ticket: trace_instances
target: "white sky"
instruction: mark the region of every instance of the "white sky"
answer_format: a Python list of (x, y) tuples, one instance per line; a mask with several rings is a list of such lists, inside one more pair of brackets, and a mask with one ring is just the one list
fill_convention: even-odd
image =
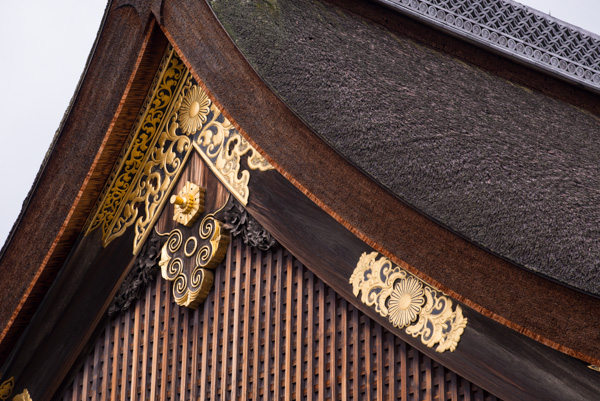
[[(107, 0), (44, 0), (18, 1), (0, 0), (0, 52), (2, 59), (0, 66), (0, 74), (3, 78), (3, 93), (0, 97), (0, 119), (3, 123), (0, 132), (0, 172), (0, 244), (3, 244), (20, 211), (22, 203), (26, 197), (75, 89), (98, 31)], [(524, 0), (519, 2), (593, 32), (600, 34), (600, 2), (596, 0)]]

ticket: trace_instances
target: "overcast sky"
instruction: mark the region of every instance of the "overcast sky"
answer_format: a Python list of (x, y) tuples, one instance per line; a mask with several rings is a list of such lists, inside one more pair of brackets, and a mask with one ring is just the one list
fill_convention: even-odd
[[(3, 78), (3, 92), (0, 98), (0, 122), (2, 120), (0, 158), (0, 244), (3, 244), (19, 212), (72, 96), (99, 28), (107, 0), (50, 0), (17, 1), (1, 0), (0, 5), (0, 51), (2, 55), (0, 74)], [(600, 33), (600, 2), (596, 0), (525, 0), (519, 2), (596, 33)]]

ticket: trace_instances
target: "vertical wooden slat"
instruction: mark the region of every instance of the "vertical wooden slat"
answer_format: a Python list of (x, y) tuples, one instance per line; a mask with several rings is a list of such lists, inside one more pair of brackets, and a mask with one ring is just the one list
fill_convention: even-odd
[(170, 393), (170, 399), (177, 399), (178, 389), (177, 383), (180, 378), (179, 371), (180, 366), (179, 359), (179, 344), (180, 322), (181, 309), (175, 305), (171, 310), (172, 319), (173, 321), (171, 329), (172, 329), (172, 339), (170, 347), (171, 353), (171, 367), (170, 388), (168, 394)]
[(349, 345), (351, 341), (344, 340), (345, 336), (347, 336), (349, 332), (348, 323), (348, 309), (346, 300), (343, 298), (340, 299), (340, 307), (342, 312), (340, 321), (342, 337), (341, 340), (342, 344), (341, 361), (341, 400), (349, 400), (348, 387), (349, 377), (348, 366), (349, 360), (348, 362)]
[(113, 341), (113, 356), (112, 365), (113, 363), (111, 390), (111, 399), (117, 399), (118, 379), (118, 368), (121, 363), (121, 359), (119, 358), (120, 340), (120, 325), (121, 317), (119, 317), (115, 323)]
[(352, 327), (353, 325), (352, 333), (353, 353), (352, 357), (353, 371), (353, 376), (352, 380), (353, 384), (352, 389), (352, 400), (359, 400), (359, 372), (360, 368), (359, 363), (360, 352), (359, 345), (359, 319), (358, 310), (355, 308), (353, 308), (352, 321)]
[(254, 313), (255, 319), (254, 323), (253, 366), (253, 382), (252, 395), (258, 400), (259, 388), (259, 377), (260, 355), (260, 334), (261, 312), (261, 297), (263, 293), (262, 284), (262, 267), (263, 253), (259, 251), (254, 264), (256, 266), (255, 278), (255, 298)]
[(420, 398), (421, 386), (421, 380), (420, 359), (420, 355), (415, 349), (411, 349), (413, 358), (411, 364), (412, 368), (412, 372), (414, 380), (414, 393), (418, 400)]
[(388, 380), (389, 378), (388, 399), (391, 401), (395, 400), (397, 396), (396, 377), (397, 373), (396, 366), (396, 353), (395, 338), (392, 333), (388, 332), (385, 335), (385, 339), (388, 345), (388, 352), (387, 354), (389, 367)]
[(249, 367), (250, 357), (249, 343), (250, 337), (250, 330), (251, 290), (252, 266), (252, 253), (250, 247), (245, 247), (245, 262), (244, 266), (245, 276), (244, 285), (245, 289), (244, 296), (244, 317), (242, 322), (244, 334), (243, 339), (241, 361), (242, 359), (242, 374), (241, 399), (244, 400), (249, 397), (248, 390)]
[(154, 289), (155, 298), (154, 309), (155, 307), (154, 316), (154, 326), (153, 339), (152, 360), (151, 379), (150, 383), (151, 387), (150, 392), (150, 400), (157, 400), (157, 392), (159, 371), (158, 367), (159, 361), (160, 329), (162, 319), (163, 320), (161, 304), (163, 290), (161, 289), (165, 286), (164, 280), (156, 279), (160, 281), (154, 284), (155, 290)]
[(364, 330), (364, 339), (365, 349), (364, 353), (365, 365), (366, 389), (366, 400), (371, 400), (373, 391), (372, 386), (373, 381), (372, 368), (372, 361), (371, 338), (371, 319), (365, 319)]
[(268, 250), (267, 255), (266, 278), (265, 289), (267, 292), (265, 298), (265, 329), (264, 340), (265, 344), (264, 359), (264, 395), (266, 399), (269, 399), (271, 377), (270, 354), (274, 351), (271, 345), (271, 332), (272, 318), (271, 314), (272, 308), (271, 304), (272, 296), (272, 252)]
[(275, 329), (274, 336), (275, 334), (274, 357), (274, 399), (280, 399), (281, 381), (281, 371), (287, 368), (281, 365), (281, 355), (282, 351), (281, 346), (281, 338), (282, 330), (281, 325), (283, 317), (282, 303), (284, 299), (283, 294), (283, 271), (282, 250), (280, 247), (277, 251), (276, 278), (275, 317)]
[(235, 401), (238, 397), (238, 386), (239, 354), (240, 317), (242, 312), (241, 297), (242, 269), (242, 251), (241, 242), (238, 238), (235, 242), (236, 246), (235, 261), (235, 267), (236, 273), (235, 277), (234, 302), (234, 308), (232, 312), (234, 313), (233, 330), (232, 359), (231, 399)]
[(142, 347), (141, 370), (140, 395), (140, 401), (145, 401), (147, 392), (146, 390), (148, 385), (147, 381), (148, 371), (148, 365), (150, 342), (150, 335), (152, 319), (151, 296), (152, 285), (148, 285), (146, 290), (144, 314), (143, 335), (141, 347)]
[(82, 399), (81, 390), (82, 390), (81, 385), (83, 377), (83, 373), (84, 372), (80, 371), (77, 376), (76, 380), (75, 381), (75, 391), (73, 391), (73, 401), (79, 401)]
[(318, 328), (319, 350), (319, 354), (318, 358), (319, 364), (319, 400), (324, 401), (326, 396), (325, 381), (325, 347), (326, 339), (325, 316), (325, 292), (323, 280), (319, 280), (318, 291), (319, 289), (319, 319)]
[(408, 400), (408, 389), (409, 385), (408, 374), (408, 367), (407, 348), (405, 342), (401, 342), (400, 347), (400, 354), (401, 382), (401, 400)]
[(457, 376), (455, 373), (451, 373), (451, 385), (452, 401), (458, 401), (459, 399), (458, 393)]
[(375, 343), (376, 367), (377, 378), (376, 381), (377, 385), (376, 392), (377, 396), (376, 397), (377, 400), (383, 400), (384, 388), (384, 383), (383, 385), (384, 377), (383, 358), (384, 354), (383, 345), (382, 339), (383, 340), (382, 326), (375, 324)]
[(128, 399), (127, 389), (128, 385), (129, 365), (130, 332), (131, 328), (130, 311), (128, 311), (125, 315), (124, 321), (125, 323), (122, 335), (123, 339), (122, 352), (122, 360), (121, 367), (122, 365), (121, 378), (121, 386), (120, 399), (124, 401)]
[[(110, 323), (106, 325), (104, 333), (104, 350), (103, 355), (102, 378), (101, 391), (102, 399), (108, 399), (109, 395), (109, 368), (111, 367), (110, 354), (112, 341), (111, 340), (112, 327)], [(98, 345), (95, 346), (98, 347)]]
[(314, 310), (312, 306), (314, 301), (314, 277), (311, 271), (307, 271), (308, 275), (307, 293), (308, 293), (307, 307), (308, 311), (307, 341), (307, 401), (312, 401), (314, 392), (314, 384), (313, 380), (314, 376), (314, 368), (313, 364), (314, 354), (314, 349), (313, 349), (315, 329), (314, 324)]
[(159, 399), (167, 399), (168, 381), (169, 351), (169, 338), (170, 324), (171, 304), (172, 300), (171, 291), (172, 284), (165, 284), (167, 285), (165, 291), (163, 315), (161, 321), (163, 326), (162, 333), (163, 338), (162, 355), (162, 365), (160, 387), (160, 395)]
[(82, 379), (82, 389), (80, 399), (83, 400), (87, 400), (88, 396), (89, 387), (90, 375), (90, 367), (89, 363), (84, 363)]
[(85, 361), (86, 369), (91, 370), (91, 376), (92, 384), (90, 389), (91, 393), (89, 399), (92, 401), (96, 401), (99, 390), (101, 383), (102, 378), (100, 369), (95, 368), (101, 365), (101, 358), (100, 353), (101, 347), (97, 345), (94, 350), (94, 354), (93, 361)]
[(286, 311), (285, 318), (286, 323), (285, 362), (285, 383), (284, 381), (285, 397), (286, 400), (291, 400), (293, 392), (292, 391), (292, 343), (293, 339), (292, 330), (293, 330), (292, 325), (294, 323), (298, 324), (299, 321), (293, 322), (292, 312), (294, 295), (293, 286), (293, 281), (294, 277), (293, 273), (292, 260), (289, 254), (286, 254), (286, 258), (285, 262), (286, 266), (286, 276), (287, 280), (286, 289)]
[[(226, 399), (231, 399), (228, 394), (227, 384), (228, 380), (229, 342), (229, 333), (230, 325), (229, 325), (231, 309), (230, 301), (231, 290), (231, 276), (230, 278), (231, 271), (226, 271), (225, 274), (226, 279), (225, 282), (224, 293), (225, 297), (223, 307), (223, 318), (222, 351), (221, 355), (222, 359), (221, 374), (221, 398)], [(232, 255), (232, 246), (229, 246), (227, 252), (227, 259), (231, 261)]]
[(331, 350), (330, 351), (330, 362), (329, 366), (330, 372), (330, 377), (329, 377), (331, 393), (331, 400), (335, 400), (338, 399), (337, 384), (337, 308), (336, 295), (334, 291), (328, 288), (327, 287), (330, 303), (330, 321), (329, 325)]
[[(199, 341), (200, 343), (199, 334), (200, 326), (201, 326), (199, 317), (202, 307), (197, 308), (199, 309), (194, 310), (193, 317), (192, 343), (191, 356), (192, 356), (191, 363), (190, 388), (190, 400), (197, 400), (198, 380), (197, 376), (198, 374), (198, 359), (201, 353), (207, 352), (205, 348), (199, 349)], [(207, 304), (210, 302), (206, 301), (204, 302)]]
[(466, 401), (470, 401), (471, 399), (471, 389), (470, 382), (469, 382), (465, 380), (461, 380), (462, 384), (463, 392), (463, 400)]
[(201, 368), (200, 369), (201, 379), (199, 399), (201, 400), (205, 400), (208, 392), (207, 383), (207, 377), (209, 376), (208, 367), (209, 350), (208, 349), (210, 319), (209, 317), (211, 310), (215, 310), (211, 308), (217, 293), (214, 291), (205, 302), (203, 306), (202, 319), (202, 330), (203, 328), (202, 341)]
[(219, 332), (220, 312), (221, 295), (221, 276), (223, 275), (223, 271), (217, 270), (215, 273), (215, 282), (214, 297), (213, 314), (212, 351), (212, 363), (210, 371), (211, 383), (210, 394), (209, 392), (210, 399), (215, 399), (217, 392), (218, 359), (219, 353), (218, 343), (220, 335)]
[[(176, 398), (183, 399), (188, 399), (187, 394), (188, 350), (189, 322), (190, 309), (177, 308), (184, 312), (180, 324), (181, 329), (177, 329), (177, 333), (181, 333), (181, 339), (177, 341), (181, 341), (181, 346), (177, 346), (177, 342), (174, 347), (178, 350), (181, 348), (180, 364), (181, 368), (181, 373), (175, 377), (180, 379), (179, 388), (179, 396)], [(177, 385), (177, 380), (173, 380), (173, 384)], [(174, 357), (174, 364), (177, 364), (177, 361)]]
[(436, 380), (438, 388), (438, 399), (441, 400), (446, 400), (446, 388), (445, 371), (444, 367), (438, 364), (437, 365), (437, 371)]
[(295, 392), (296, 394), (295, 398), (298, 400), (302, 399), (304, 388), (303, 384), (304, 358), (304, 347), (303, 343), (305, 338), (304, 325), (305, 321), (304, 320), (304, 269), (301, 267), (296, 268), (297, 283), (297, 295), (298, 301), (296, 306), (297, 310), (296, 347), (296, 388)]
[(132, 346), (133, 350), (132, 355), (132, 361), (131, 363), (132, 367), (130, 372), (131, 378), (131, 386), (130, 391), (129, 400), (133, 400), (138, 399), (137, 395), (138, 375), (139, 349), (138, 342), (139, 344), (139, 335), (141, 324), (141, 310), (140, 303), (136, 301), (135, 308), (133, 330), (134, 333)]
[(429, 401), (433, 401), (433, 386), (432, 365), (430, 357), (424, 357), (425, 371), (425, 400)]

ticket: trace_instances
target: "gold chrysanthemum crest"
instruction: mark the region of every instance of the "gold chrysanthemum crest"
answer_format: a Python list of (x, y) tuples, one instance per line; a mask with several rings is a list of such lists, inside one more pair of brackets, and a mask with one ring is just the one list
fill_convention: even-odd
[(378, 258), (378, 252), (363, 253), (349, 281), (353, 287), (353, 294), (358, 297), (361, 292), (361, 301), (367, 305), (373, 307), (382, 317), (387, 317), (394, 326), (400, 328), (405, 328), (406, 333), (416, 338), (420, 336), (422, 343), (431, 348), (437, 344), (436, 352), (454, 351), (467, 324), (467, 319), (463, 316), (461, 307), (457, 304), (454, 308), (452, 301), (446, 296), (399, 267), (392, 264), (390, 260), (384, 257)]
[(181, 131), (187, 135), (193, 134), (201, 128), (202, 124), (206, 122), (210, 109), (211, 102), (207, 94), (199, 86), (192, 86), (184, 97), (179, 112), (179, 120)]

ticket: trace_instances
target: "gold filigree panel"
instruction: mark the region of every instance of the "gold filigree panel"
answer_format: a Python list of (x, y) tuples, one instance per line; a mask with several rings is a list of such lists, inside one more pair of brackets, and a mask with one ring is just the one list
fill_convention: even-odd
[(164, 56), (149, 92), (146, 98), (117, 164), (115, 166), (100, 198), (101, 199), (92, 218), (88, 223), (87, 234), (102, 225), (103, 240), (107, 240), (113, 231), (115, 221), (124, 205), (125, 200), (132, 186), (134, 186), (141, 173), (141, 169), (149, 155), (149, 151), (154, 145), (163, 125), (164, 117), (177, 92), (179, 86), (187, 72), (186, 68), (170, 46)]
[(171, 48), (162, 62), (153, 87), (139, 116), (137, 125), (133, 128), (127, 148), (115, 169), (90, 220), (86, 234), (102, 226), (102, 241), (104, 246), (123, 234), (129, 226), (134, 226), (134, 254), (138, 253), (165, 204), (192, 150), (196, 149), (211, 170), (234, 196), (246, 206), (249, 198), (248, 184), (250, 179), (249, 170), (267, 171), (273, 168), (241, 135), (189, 73), (175, 52)]
[(430, 348), (437, 344), (436, 352), (454, 351), (467, 324), (467, 318), (463, 317), (461, 307), (457, 304), (454, 308), (451, 299), (428, 285), (398, 266), (393, 265), (390, 260), (382, 256), (378, 259), (378, 252), (363, 253), (349, 281), (352, 285), (354, 295), (358, 297), (361, 292), (361, 301), (367, 305), (373, 307), (382, 317), (387, 317), (395, 327), (402, 329), (414, 337), (420, 337), (421, 341)]
[(241, 160), (244, 155), (248, 156), (247, 161), (248, 167), (253, 170), (266, 171), (273, 168), (247, 141), (218, 110), (212, 103), (210, 116), (201, 133), (193, 143), (194, 147), (210, 167), (213, 172), (229, 190), (243, 205), (247, 205), (249, 195), (248, 184), (250, 177), (249, 171), (241, 169)]

